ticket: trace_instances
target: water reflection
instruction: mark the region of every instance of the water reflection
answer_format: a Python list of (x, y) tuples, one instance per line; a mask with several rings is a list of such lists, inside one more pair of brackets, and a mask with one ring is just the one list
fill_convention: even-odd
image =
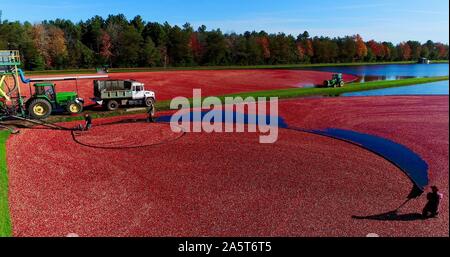
[(387, 76), (382, 76), (365, 75), (361, 76), (358, 76), (358, 80), (354, 81), (357, 82), (362, 82), (360, 83), (373, 81), (388, 80), (398, 80), (402, 79), (417, 78), (414, 76), (393, 76), (395, 75)]
[(432, 64), (428, 65), (422, 64), (399, 64), (377, 65), (348, 66), (336, 67), (310, 67), (304, 69), (310, 70), (323, 71), (337, 73), (351, 74), (360, 77), (359, 82), (363, 82), (381, 80), (392, 80), (408, 78), (416, 78), (440, 76), (448, 76), (449, 72), (449, 63), (443, 63), (441, 64)]
[(354, 92), (342, 94), (342, 96), (383, 96), (406, 95), (449, 95), (449, 81), (439, 81), (441, 82), (436, 82), (424, 84), (408, 86), (397, 87), (393, 88), (380, 89), (365, 91), (358, 92)]

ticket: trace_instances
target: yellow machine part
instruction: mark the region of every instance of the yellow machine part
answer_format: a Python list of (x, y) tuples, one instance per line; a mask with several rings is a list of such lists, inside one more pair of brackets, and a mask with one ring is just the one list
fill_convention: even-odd
[(10, 101), (10, 99), (8, 95), (3, 90), (4, 85), (3, 85), (7, 76), (5, 75), (6, 76), (2, 76), (0, 80), (0, 97), (2, 97), (6, 99), (6, 101)]
[(10, 85), (14, 85), (15, 90), (17, 90), (19, 96), (20, 94), (21, 96), (20, 87), (20, 82), (18, 78), (18, 74), (16, 73), (12, 73), (14, 74), (3, 75), (0, 79), (0, 98), (3, 98), (7, 100), (5, 101), (10, 101), (11, 99), (11, 97), (7, 94), (11, 92), (6, 92), (5, 89), (5, 84)]

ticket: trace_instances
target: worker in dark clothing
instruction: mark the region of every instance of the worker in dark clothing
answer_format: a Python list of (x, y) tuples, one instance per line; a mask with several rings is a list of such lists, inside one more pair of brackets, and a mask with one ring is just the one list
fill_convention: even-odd
[(439, 189), (435, 186), (432, 187), (432, 192), (428, 193), (427, 195), (427, 199), (428, 201), (424, 209), (422, 214), (424, 219), (437, 217), (439, 213), (439, 209), (440, 201), (442, 200), (443, 196), (440, 192), (439, 194)]
[(147, 109), (148, 119), (147, 117), (147, 122), (154, 122), (154, 120), (155, 108), (153, 104), (151, 105), (147, 108)]
[(85, 126), (84, 131), (89, 131), (92, 127), (92, 119), (90, 115), (88, 114), (86, 114), (85, 117)]

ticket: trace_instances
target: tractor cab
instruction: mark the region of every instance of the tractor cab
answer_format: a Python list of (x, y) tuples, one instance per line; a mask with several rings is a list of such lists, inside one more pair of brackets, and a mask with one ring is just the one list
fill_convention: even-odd
[(48, 117), (54, 111), (58, 110), (72, 114), (80, 114), (83, 110), (83, 106), (84, 100), (78, 97), (78, 95), (74, 92), (63, 92), (57, 93), (56, 88), (56, 84), (49, 82), (47, 83), (38, 83), (34, 84), (34, 93), (31, 97), (27, 102), (26, 105), (28, 113), (32, 118), (39, 119), (43, 119)]
[(333, 79), (324, 81), (323, 86), (326, 87), (343, 87), (345, 86), (345, 82), (343, 79), (343, 74), (341, 73), (337, 73), (332, 75), (332, 78)]
[(336, 74), (334, 74), (332, 75), (332, 79), (339, 81), (342, 81), (343, 79), (343, 75), (340, 73)]
[(56, 98), (55, 84), (51, 83), (36, 83), (35, 85), (34, 83), (35, 93), (33, 96), (34, 97), (43, 97), (51, 101), (54, 101)]
[(104, 65), (100, 67), (97, 67), (96, 70), (99, 75), (100, 74), (105, 74), (109, 73), (109, 67), (108, 65)]

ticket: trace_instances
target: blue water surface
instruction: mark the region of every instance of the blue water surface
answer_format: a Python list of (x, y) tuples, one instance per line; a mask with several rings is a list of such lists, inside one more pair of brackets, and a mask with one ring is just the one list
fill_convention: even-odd
[(377, 65), (348, 66), (336, 67), (320, 67), (306, 68), (312, 70), (324, 71), (328, 72), (350, 74), (358, 76), (361, 78), (360, 82), (378, 80), (395, 80), (408, 77), (413, 77), (420, 78), (424, 77), (445, 76), (449, 75), (449, 63), (443, 63), (441, 64), (399, 64)]
[(341, 96), (381, 96), (404, 95), (449, 95), (449, 81), (442, 81), (438, 82), (408, 86), (391, 88), (371, 90), (368, 91), (354, 92), (342, 94)]
[[(171, 122), (172, 120), (180, 122), (183, 120), (193, 122), (202, 122), (206, 116), (207, 121), (220, 123), (221, 122), (229, 122), (233, 124), (254, 124), (260, 126), (272, 126), (274, 125), (281, 128), (287, 128), (288, 126), (283, 118), (278, 116), (273, 116), (267, 115), (263, 116), (256, 114), (238, 113), (238, 112), (222, 110), (204, 110), (202, 111), (196, 111), (186, 112), (181, 114), (161, 116), (156, 119), (157, 122)], [(221, 117), (222, 119), (218, 121), (215, 121), (215, 117)], [(276, 121), (278, 124), (270, 124), (270, 121)]]

